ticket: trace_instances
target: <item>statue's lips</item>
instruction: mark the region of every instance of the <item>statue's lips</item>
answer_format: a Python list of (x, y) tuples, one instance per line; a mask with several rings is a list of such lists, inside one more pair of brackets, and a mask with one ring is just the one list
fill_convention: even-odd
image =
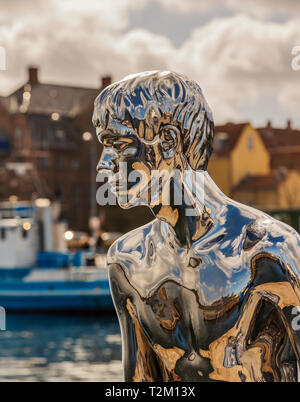
[(147, 187), (148, 189), (147, 183), (142, 184), (142, 182), (141, 181), (137, 182), (129, 182), (124, 179), (120, 180), (118, 174), (117, 172), (116, 174), (110, 177), (108, 181), (108, 183), (110, 186), (110, 191), (117, 196), (128, 195), (129, 192), (134, 197), (145, 192), (147, 193), (148, 192)]
[(110, 190), (114, 193), (126, 193), (135, 187), (136, 187), (141, 183), (133, 183), (123, 182), (125, 183), (119, 182), (120, 181), (113, 179), (115, 180), (109, 180), (108, 182), (110, 186)]
[(126, 179), (126, 177), (121, 177), (120, 178), (119, 173), (115, 173), (115, 174), (110, 176), (108, 180), (108, 184), (110, 185), (110, 190), (113, 192), (121, 192), (125, 193), (132, 189), (137, 187), (141, 185), (141, 181), (136, 182), (131, 182)]

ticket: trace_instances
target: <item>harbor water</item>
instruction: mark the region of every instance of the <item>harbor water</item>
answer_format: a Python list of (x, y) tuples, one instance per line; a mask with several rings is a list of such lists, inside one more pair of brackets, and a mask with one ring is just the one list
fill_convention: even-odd
[(121, 339), (118, 321), (115, 316), (56, 315), (22, 314), (7, 313), (6, 320), (6, 331), (0, 331), (0, 381), (99, 381), (108, 382), (123, 381), (121, 358)]

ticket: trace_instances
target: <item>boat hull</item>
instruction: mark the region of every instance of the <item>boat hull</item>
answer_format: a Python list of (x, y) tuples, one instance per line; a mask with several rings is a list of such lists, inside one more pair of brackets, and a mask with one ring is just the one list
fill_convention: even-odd
[(55, 312), (59, 311), (66, 312), (95, 312), (99, 311), (114, 312), (114, 307), (109, 287), (109, 283), (106, 270), (94, 270), (90, 271), (77, 269), (71, 270), (37, 270), (31, 271), (28, 275), (21, 279), (13, 279), (4, 281), (0, 281), (0, 304), (6, 311), (39, 312)]
[(7, 295), (0, 294), (0, 306), (6, 309), (6, 311), (25, 312), (60, 312), (98, 312), (102, 311), (114, 313), (114, 306), (110, 295), (101, 295), (97, 296), (93, 295), (75, 295), (69, 296), (59, 295), (61, 296), (53, 295), (32, 295), (28, 296), (13, 294)]

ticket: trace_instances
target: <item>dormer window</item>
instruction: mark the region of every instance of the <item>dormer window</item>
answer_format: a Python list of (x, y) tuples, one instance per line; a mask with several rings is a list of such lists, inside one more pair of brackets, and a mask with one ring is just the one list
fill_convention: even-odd
[(217, 151), (221, 151), (225, 149), (227, 145), (228, 139), (228, 133), (224, 132), (220, 132), (216, 134), (214, 142), (214, 149)]
[(254, 137), (251, 135), (249, 135), (247, 139), (247, 146), (249, 152), (250, 150), (250, 152), (254, 150)]

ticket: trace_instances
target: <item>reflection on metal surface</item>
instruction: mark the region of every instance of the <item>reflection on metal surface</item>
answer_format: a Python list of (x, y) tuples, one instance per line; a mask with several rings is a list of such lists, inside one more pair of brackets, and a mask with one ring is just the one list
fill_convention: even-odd
[[(118, 201), (124, 209), (137, 205), (135, 196), (122, 203), (123, 193), (149, 193), (151, 172), (158, 169), (163, 175), (176, 169), (181, 173), (171, 184), (175, 194), (168, 205), (162, 203), (161, 193), (157, 192), (154, 204), (149, 197), (147, 203), (156, 217), (152, 222), (123, 236), (111, 246), (108, 257), (111, 288), (122, 331), (125, 380), (130, 381), (298, 381), (299, 375), (300, 341), (297, 308), (300, 304), (299, 263), (300, 237), (293, 229), (261, 212), (231, 200), (220, 191), (205, 171), (211, 151), (214, 120), (198, 84), (179, 74), (168, 72), (147, 72), (128, 77), (106, 88), (95, 101), (94, 121), (99, 139), (105, 147), (97, 170), (109, 170), (118, 177), (120, 162), (126, 162), (128, 174), (139, 170), (145, 173), (144, 179), (125, 190), (117, 186)], [(174, 202), (175, 195), (183, 188), (188, 196), (180, 205)], [(199, 192), (191, 185), (193, 181), (199, 186)], [(190, 173), (188, 181), (183, 177), (186, 171)]]

